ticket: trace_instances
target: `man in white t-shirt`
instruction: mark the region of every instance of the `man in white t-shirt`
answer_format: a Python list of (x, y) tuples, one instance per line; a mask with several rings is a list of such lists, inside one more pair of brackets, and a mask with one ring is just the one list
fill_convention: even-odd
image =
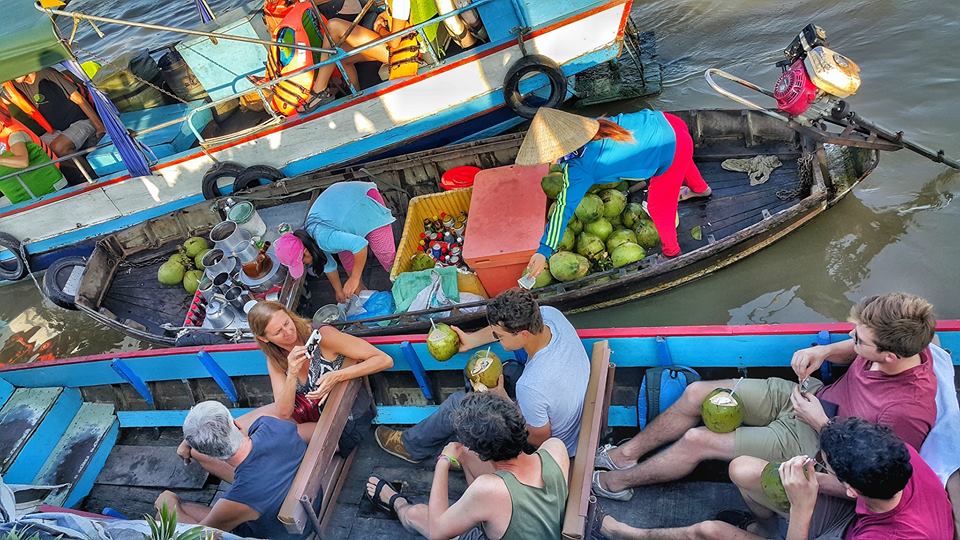
[[(590, 373), (590, 363), (583, 345), (574, 328), (560, 311), (552, 307), (539, 307), (531, 292), (516, 288), (501, 293), (488, 304), (486, 313), (489, 326), (476, 332), (466, 333), (454, 327), (460, 336), (460, 351), (464, 352), (497, 341), (508, 351), (524, 349), (528, 358), (515, 385), (515, 397), (527, 424), (528, 441), (534, 449), (552, 436), (564, 441), (570, 456), (575, 455), (583, 404)], [(452, 413), (467, 393), (460, 391), (449, 396), (434, 414), (409, 429), (402, 431), (380, 426), (376, 432), (377, 443), (387, 452), (410, 462), (417, 462), (437, 454), (455, 435)], [(509, 397), (512, 362), (506, 362), (504, 368), (507, 384), (502, 376), (498, 386), (488, 390)]]

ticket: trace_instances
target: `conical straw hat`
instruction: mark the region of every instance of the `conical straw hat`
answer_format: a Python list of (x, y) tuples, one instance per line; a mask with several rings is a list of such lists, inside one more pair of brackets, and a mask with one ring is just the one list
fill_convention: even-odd
[(515, 162), (518, 165), (532, 165), (550, 163), (565, 155), (575, 151), (591, 140), (599, 130), (599, 122), (595, 119), (585, 117), (542, 106), (536, 114), (522, 143)]

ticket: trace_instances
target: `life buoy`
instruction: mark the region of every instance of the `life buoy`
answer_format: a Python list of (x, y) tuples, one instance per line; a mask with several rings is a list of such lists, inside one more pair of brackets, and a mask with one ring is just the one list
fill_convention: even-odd
[(256, 165), (247, 168), (236, 177), (233, 186), (233, 193), (245, 190), (249, 188), (268, 184), (286, 177), (280, 170), (273, 167), (265, 165)]
[[(528, 119), (532, 119), (540, 107), (556, 108), (565, 100), (567, 91), (568, 82), (559, 65), (544, 55), (534, 54), (522, 57), (510, 67), (504, 80), (503, 93), (506, 105), (518, 115)], [(529, 75), (538, 73), (546, 76), (549, 82), (550, 92), (549, 96), (542, 102), (531, 104), (525, 102), (519, 90), (520, 81)]]
[(218, 184), (221, 179), (226, 178), (233, 178), (234, 180), (245, 170), (244, 166), (234, 162), (226, 161), (216, 164), (207, 171), (202, 180), (202, 193), (204, 198), (208, 200), (215, 199), (223, 195)]
[[(267, 56), (267, 79), (272, 80), (295, 72), (322, 61), (320, 53), (286, 46), (292, 44), (322, 48), (323, 41), (320, 23), (321, 15), (312, 8), (312, 2), (304, 2), (291, 7), (273, 33), (274, 41), (279, 44), (271, 48)], [(290, 117), (311, 98), (313, 84), (316, 77), (316, 70), (308, 70), (276, 84), (272, 86), (272, 94), (271, 105), (277, 113)]]
[(76, 291), (87, 261), (83, 256), (68, 256), (57, 260), (46, 270), (42, 282), (42, 290), (45, 296), (58, 306), (65, 309), (72, 310), (77, 310), (75, 299)]
[(0, 232), (0, 246), (6, 249), (12, 254), (13, 258), (5, 261), (0, 261), (0, 280), (16, 281), (22, 279), (27, 273), (27, 265), (21, 252), (21, 242), (11, 235), (7, 233)]
[[(444, 24), (452, 39), (462, 48), (467, 48), (476, 44), (476, 39), (473, 34), (482, 27), (479, 17), (475, 10), (469, 10), (455, 16), (444, 18)], [(465, 6), (468, 2), (461, 0), (435, 0), (436, 5), (438, 12), (441, 17), (461, 7)]]

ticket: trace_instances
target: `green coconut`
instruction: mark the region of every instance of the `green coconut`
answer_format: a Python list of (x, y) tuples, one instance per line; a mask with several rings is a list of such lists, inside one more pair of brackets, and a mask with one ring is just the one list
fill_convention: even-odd
[(620, 183), (616, 186), (616, 189), (620, 191), (625, 193), (628, 192), (629, 188), (629, 182), (625, 181), (618, 182)]
[(435, 325), (428, 334), (426, 342), (428, 351), (437, 360), (442, 362), (448, 360), (458, 352), (460, 345), (460, 339), (458, 334), (447, 324), (440, 323)]
[(704, 424), (710, 430), (716, 433), (728, 433), (733, 431), (742, 424), (743, 416), (743, 407), (738, 396), (729, 389), (717, 388), (710, 393), (704, 400), (701, 406), (701, 413)]
[(791, 506), (780, 476), (779, 470), (781, 462), (768, 462), (764, 467), (761, 473), (760, 480), (761, 489), (763, 493), (775, 507), (776, 510), (785, 513), (789, 512)]
[(635, 243), (627, 241), (621, 244), (611, 251), (610, 255), (613, 267), (619, 268), (640, 260), (644, 258), (646, 254), (644, 248)]
[(195, 258), (200, 253), (205, 250), (210, 249), (210, 246), (206, 238), (196, 236), (188, 238), (183, 244), (183, 247), (187, 256), (191, 258)]
[(182, 283), (184, 288), (188, 293), (193, 294), (196, 292), (200, 281), (203, 276), (203, 271), (199, 270), (190, 270), (185, 273)]
[(562, 173), (563, 169), (562, 165), (558, 164), (551, 164), (549, 168), (549, 172), (552, 173)]
[(584, 257), (575, 253), (564, 251), (560, 251), (553, 254), (549, 260), (549, 270), (552, 276), (559, 281), (564, 282), (575, 280), (586, 276), (590, 268), (590, 262)]
[(559, 172), (551, 172), (542, 178), (541, 183), (541, 188), (548, 198), (555, 199), (563, 189), (564, 185), (564, 181), (563, 174)]
[(636, 243), (636, 235), (631, 229), (616, 229), (607, 237), (606, 242), (607, 251), (612, 254), (615, 248), (622, 244), (629, 242)]
[(163, 263), (159, 268), (157, 274), (157, 278), (160, 283), (167, 286), (179, 285), (182, 281), (186, 272), (185, 266), (178, 261), (172, 259)]
[(577, 237), (577, 253), (591, 260), (598, 260), (605, 251), (605, 246), (603, 241), (595, 235), (585, 231)]
[(501, 361), (497, 355), (487, 350), (481, 350), (474, 353), (467, 362), (465, 369), (465, 373), (467, 377), (471, 382), (475, 390), (479, 391), (483, 391), (497, 386), (503, 370)]
[(536, 278), (532, 289), (541, 288), (552, 284), (554, 280), (549, 268), (549, 261), (541, 272)]
[(604, 217), (609, 218), (620, 215), (624, 210), (627, 204), (627, 199), (624, 193), (616, 189), (607, 189), (600, 192), (599, 195), (604, 203), (604, 209), (603, 213)]
[(583, 229), (583, 224), (576, 216), (572, 216), (568, 222), (567, 226), (570, 230), (576, 234), (579, 234)]
[(576, 235), (568, 226), (564, 231), (560, 242), (558, 246), (558, 251), (569, 251), (575, 247), (576, 239)]
[(575, 214), (580, 221), (585, 225), (602, 217), (604, 209), (603, 201), (599, 196), (592, 194), (586, 194), (575, 210)]
[(634, 229), (637, 237), (637, 243), (645, 248), (651, 248), (655, 246), (659, 243), (659, 235), (652, 221), (646, 220), (641, 220)]
[(621, 221), (626, 227), (633, 228), (642, 219), (648, 217), (641, 204), (637, 203), (628, 203), (621, 215)]
[(619, 181), (615, 182), (612, 182), (592, 185), (590, 189), (589, 187), (588, 193), (598, 193), (604, 190), (609, 189), (613, 189), (617, 187), (620, 183)]
[(601, 242), (605, 241), (613, 231), (613, 225), (605, 218), (601, 218), (597, 220), (584, 225), (584, 232), (592, 234), (601, 240)]
[(420, 251), (411, 258), (411, 267), (412, 271), (419, 271), (429, 269), (435, 267), (436, 261), (429, 255)]
[(623, 226), (622, 223), (622, 219), (621, 215), (617, 215), (606, 219), (613, 225), (615, 230)]

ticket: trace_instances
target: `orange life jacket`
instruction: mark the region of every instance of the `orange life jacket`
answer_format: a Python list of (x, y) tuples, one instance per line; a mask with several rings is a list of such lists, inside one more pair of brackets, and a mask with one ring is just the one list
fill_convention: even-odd
[[(320, 23), (322, 16), (312, 8), (312, 2), (304, 2), (294, 6), (286, 12), (280, 24), (273, 33), (274, 40), (279, 44), (268, 51), (266, 75), (269, 81), (321, 62), (321, 53), (282, 46), (286, 44), (296, 44), (304, 46), (322, 47), (323, 41)], [(309, 100), (316, 75), (316, 70), (308, 70), (274, 85), (271, 104), (275, 111), (286, 116), (290, 116), (296, 113), (298, 108)]]
[[(4, 107), (0, 107), (1, 110), (0, 115), (0, 144), (0, 149), (5, 152), (11, 149), (9, 142), (9, 138), (14, 132), (21, 131), (27, 134), (33, 142), (43, 149), (46, 154), (54, 161), (57, 157), (47, 144), (42, 141), (36, 134), (19, 121), (9, 116), (8, 110)], [(56, 162), (56, 166), (59, 170), (60, 164)]]
[(26, 97), (14, 86), (13, 81), (7, 81), (2, 84), (5, 95), (10, 102), (32, 118), (35, 122), (48, 132), (54, 131), (50, 123), (43, 116), (30, 99)]

